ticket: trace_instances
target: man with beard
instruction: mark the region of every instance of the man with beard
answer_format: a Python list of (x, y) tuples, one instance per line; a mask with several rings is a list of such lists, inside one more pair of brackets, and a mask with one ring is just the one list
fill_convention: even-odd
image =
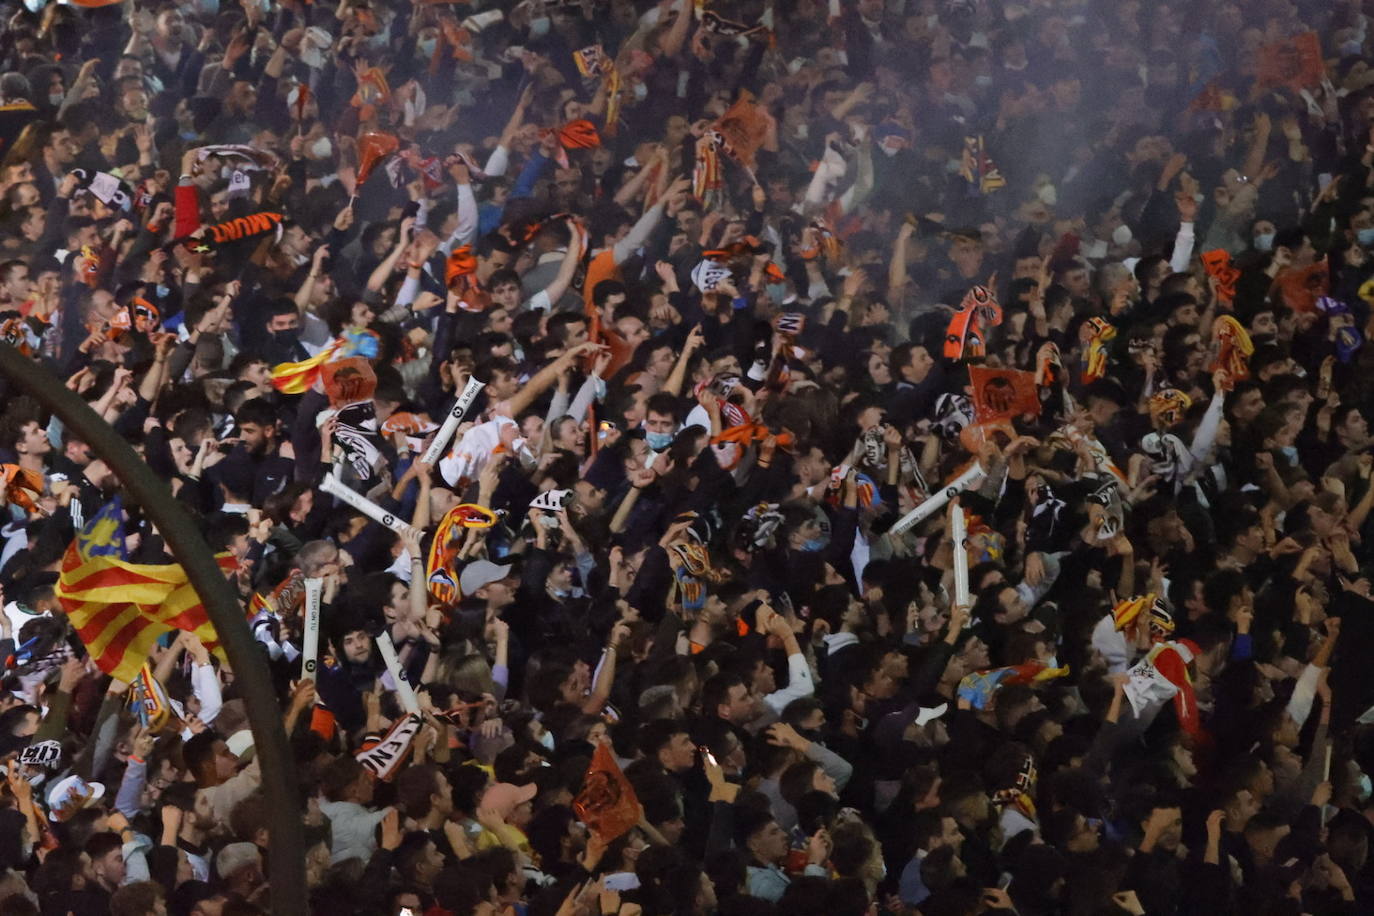
[(260, 506), (270, 497), (279, 491), (291, 478), (294, 462), (280, 454), (277, 409), (265, 399), (254, 398), (244, 402), (234, 416), (240, 442), (229, 457), (243, 455), (251, 464), (254, 472), (253, 505)]

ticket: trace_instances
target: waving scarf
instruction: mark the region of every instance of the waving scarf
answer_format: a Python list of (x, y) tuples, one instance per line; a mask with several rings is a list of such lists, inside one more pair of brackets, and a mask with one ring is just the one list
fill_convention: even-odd
[(1154, 593), (1147, 594), (1122, 600), (1115, 605), (1112, 612), (1114, 629), (1118, 631), (1122, 631), (1133, 624), (1141, 615), (1144, 611), (1152, 605), (1156, 598)]
[(1232, 265), (1229, 252), (1223, 249), (1218, 249), (1202, 253), (1201, 258), (1205, 271), (1215, 282), (1217, 298), (1221, 303), (1229, 305), (1233, 303), (1236, 295), (1236, 285), (1242, 273)]
[(1212, 327), (1212, 360), (1208, 371), (1223, 372), (1222, 387), (1228, 391), (1234, 388), (1235, 383), (1249, 377), (1248, 359), (1254, 352), (1254, 346), (1246, 330), (1232, 315), (1222, 315), (1215, 320)]
[(271, 233), (280, 233), (284, 217), (283, 213), (263, 211), (205, 227), (205, 231), (200, 238), (191, 237), (186, 239), (186, 245), (191, 251), (199, 253), (212, 251), (226, 244)]
[[(279, 161), (274, 153), (251, 146), (239, 144), (214, 144), (198, 147), (196, 151), (196, 160), (200, 162), (212, 156), (223, 159), (235, 160), (234, 168), (241, 171), (262, 170), (272, 171), (278, 167)], [(309, 100), (309, 88), (302, 86), (304, 99)], [(304, 104), (299, 98), (297, 104), (303, 108)]]
[(38, 352), (41, 345), (41, 340), (25, 318), (16, 317), (7, 319), (0, 323), (0, 341), (13, 347), (25, 356), (32, 356)]
[(456, 573), (456, 562), (468, 529), (485, 529), (496, 525), (497, 517), (492, 511), (480, 505), (464, 503), (456, 506), (448, 511), (438, 525), (430, 548), (427, 566), (427, 582), (430, 593), (441, 603), (450, 607), (456, 604), (462, 597)]
[(589, 119), (577, 119), (567, 123), (558, 130), (558, 138), (562, 146), (566, 149), (593, 149), (601, 146), (601, 140), (595, 125)]
[(0, 464), (0, 483), (2, 483), (6, 499), (10, 504), (17, 505), (31, 516), (40, 511), (31, 494), (42, 495), (45, 485), (44, 478), (41, 472), (25, 469), (15, 464)]
[(983, 135), (965, 137), (965, 143), (961, 159), (960, 176), (968, 183), (970, 195), (984, 195), (1007, 186), (1005, 180), (987, 152)]
[[(389, 103), (392, 94), (387, 79), (381, 70), (373, 66), (363, 73), (357, 83), (357, 90), (350, 103), (352, 107), (359, 109), (359, 119), (364, 122), (370, 121), (375, 117), (377, 108)], [(360, 177), (359, 184), (363, 183)]]
[(160, 322), (160, 314), (156, 307), (141, 297), (133, 297), (125, 307), (114, 313), (109, 322), (111, 339), (116, 339), (124, 333), (134, 329), (145, 334), (156, 330)]
[(1082, 333), (1088, 336), (1082, 360), (1081, 383), (1086, 385), (1105, 376), (1108, 364), (1107, 344), (1117, 336), (1117, 328), (1101, 317), (1092, 317), (1084, 324)]
[(697, 146), (694, 160), (692, 194), (695, 199), (705, 206), (713, 208), (723, 194), (724, 184), (720, 162), (719, 143), (712, 137), (708, 136), (707, 141)]
[(691, 612), (699, 611), (705, 604), (705, 582), (715, 578), (706, 546), (694, 541), (688, 540), (671, 545), (668, 550), (669, 563), (674, 575), (673, 587), (684, 610)]
[(480, 287), (476, 275), (478, 264), (477, 258), (473, 255), (471, 246), (465, 245), (454, 250), (450, 255), (445, 266), (446, 287), (460, 298), (459, 307), (470, 312), (483, 312), (490, 304), (489, 294)]
[(702, 28), (707, 32), (725, 37), (747, 37), (758, 34), (768, 34), (770, 30), (762, 21), (752, 26), (739, 22), (726, 19), (710, 10), (706, 10), (700, 13)]
[(1036, 810), (1033, 798), (1038, 780), (1038, 773), (1033, 756), (1027, 753), (1010, 786), (997, 787), (992, 794), (993, 804), (1000, 808), (1011, 807), (1030, 820), (1036, 818)]
[(164, 687), (153, 674), (150, 666), (146, 661), (139, 673), (130, 686), (129, 704), (141, 726), (154, 734), (159, 733), (167, 724), (171, 716), (171, 706), (170, 699)]
[(1125, 509), (1121, 496), (1120, 483), (1116, 478), (1109, 475), (1098, 477), (1104, 482), (1086, 497), (1086, 502), (1090, 507), (1094, 505), (1100, 507), (1099, 519), (1096, 534), (1097, 541), (1104, 542), (1112, 540), (1121, 530), (1124, 524)]
[(558, 147), (555, 158), (560, 167), (569, 168), (568, 150), (577, 149), (593, 149), (602, 146), (600, 135), (592, 121), (585, 119), (575, 119), (558, 128), (547, 129), (542, 133), (546, 136), (551, 134), (558, 139)]
[(960, 359), (983, 356), (986, 351), (985, 328), (1000, 325), (1002, 321), (1002, 311), (992, 290), (981, 285), (972, 287), (964, 297), (959, 309), (950, 322), (945, 339), (944, 356), (950, 359)]
[(1191, 398), (1185, 393), (1177, 389), (1167, 388), (1153, 394), (1149, 401), (1149, 411), (1153, 426), (1160, 429), (1167, 428), (1179, 424), (1192, 403)]
[(614, 60), (605, 53), (601, 45), (597, 44), (573, 52), (574, 62), (580, 74), (585, 78), (600, 77), (606, 94), (607, 107), (606, 111), (605, 132), (608, 136), (615, 136), (618, 128), (621, 87), (621, 76)]

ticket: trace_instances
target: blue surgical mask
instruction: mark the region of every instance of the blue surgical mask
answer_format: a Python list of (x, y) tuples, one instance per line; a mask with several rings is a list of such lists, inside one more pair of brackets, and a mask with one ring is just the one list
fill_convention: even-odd
[(1374, 245), (1374, 227), (1357, 229), (1357, 240), (1363, 246), (1367, 246)]
[(785, 284), (769, 283), (766, 288), (768, 295), (775, 304), (781, 304), (785, 299), (787, 295), (787, 288)]
[(1298, 451), (1295, 446), (1280, 447), (1279, 450), (1290, 466), (1297, 466), (1299, 457)]
[(1267, 252), (1272, 250), (1275, 234), (1271, 232), (1259, 234), (1254, 237), (1254, 246), (1257, 251)]
[(827, 539), (823, 537), (810, 538), (802, 544), (800, 548), (803, 552), (817, 552), (823, 549), (826, 545)]
[(417, 43), (417, 50), (420, 58), (424, 60), (429, 60), (433, 57), (437, 44), (437, 40), (433, 38), (420, 39)]
[(666, 433), (646, 431), (645, 440), (650, 449), (656, 452), (660, 452), (666, 450), (672, 443), (674, 436), (672, 433)]
[(170, 294), (171, 289), (164, 284), (158, 284), (156, 287), (157, 298), (164, 299)]
[(547, 16), (540, 16), (530, 20), (529, 28), (531, 37), (541, 37), (547, 34), (550, 28), (551, 22)]
[(1368, 774), (1361, 772), (1359, 779), (1359, 792), (1358, 799), (1362, 802), (1368, 799), (1374, 792), (1374, 784), (1371, 783), (1371, 778)]

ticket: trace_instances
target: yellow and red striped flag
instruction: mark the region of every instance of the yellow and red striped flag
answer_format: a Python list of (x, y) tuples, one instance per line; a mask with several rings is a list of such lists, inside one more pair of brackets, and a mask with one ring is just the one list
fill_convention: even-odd
[[(123, 539), (125, 515), (119, 498), (104, 506), (77, 536), (66, 551), (55, 592), (82, 643), (101, 670), (128, 683), (137, 678), (158, 639), (174, 629), (193, 632), (208, 649), (224, 658), (219, 639), (199, 596), (179, 564), (152, 565), (127, 562)], [(216, 555), (217, 562), (226, 573), (236, 568), (238, 562), (228, 553)]]

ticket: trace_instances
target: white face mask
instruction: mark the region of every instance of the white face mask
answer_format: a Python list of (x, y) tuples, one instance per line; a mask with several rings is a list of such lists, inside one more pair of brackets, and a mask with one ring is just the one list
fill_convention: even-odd
[(1057, 202), (1057, 189), (1051, 184), (1046, 184), (1038, 190), (1037, 195), (1042, 202), (1047, 206), (1055, 206)]
[(646, 98), (648, 93), (647, 87), (643, 82), (634, 83), (633, 92), (635, 99), (641, 101)]
[(1129, 243), (1133, 237), (1130, 227), (1123, 223), (1114, 229), (1112, 236), (1113, 242), (1119, 246), (1123, 246)]
[(332, 153), (332, 142), (328, 136), (321, 136), (312, 142), (310, 148), (310, 152), (313, 157), (319, 159), (324, 159), (330, 157)]

